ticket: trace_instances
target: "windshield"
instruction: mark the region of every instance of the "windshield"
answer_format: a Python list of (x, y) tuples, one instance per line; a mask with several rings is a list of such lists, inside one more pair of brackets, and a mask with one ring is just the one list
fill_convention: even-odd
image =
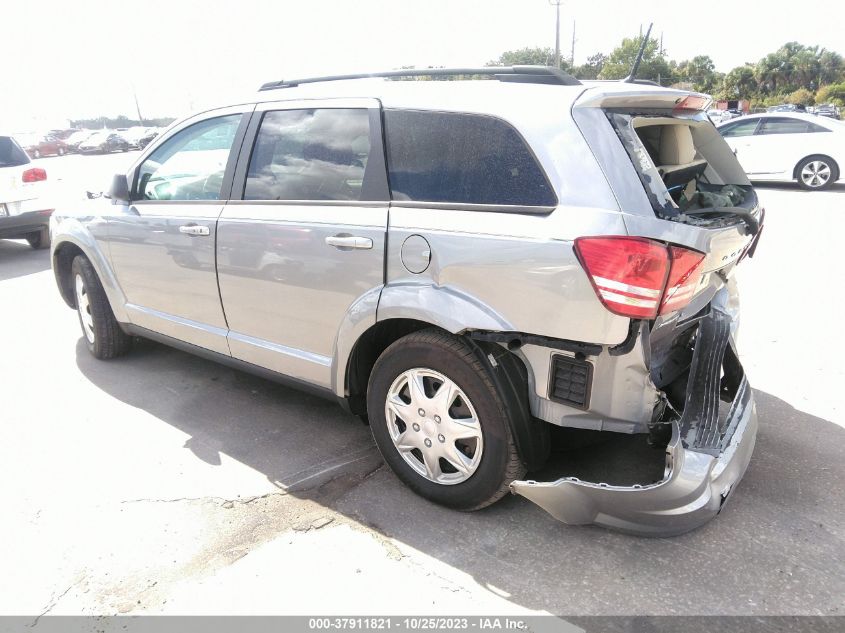
[(0, 136), (0, 167), (8, 167), (24, 165), (30, 162), (28, 157), (24, 151), (20, 148), (14, 140), (9, 137)]

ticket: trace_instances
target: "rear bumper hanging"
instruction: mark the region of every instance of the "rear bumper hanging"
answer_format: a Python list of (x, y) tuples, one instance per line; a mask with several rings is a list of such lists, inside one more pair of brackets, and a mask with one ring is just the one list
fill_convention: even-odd
[[(596, 524), (632, 533), (654, 536), (676, 535), (699, 527), (717, 514), (743, 475), (751, 458), (756, 438), (757, 418), (753, 394), (730, 341), (730, 315), (715, 308), (700, 324), (689, 377), (686, 402), (681, 419), (673, 423), (672, 437), (666, 449), (666, 466), (663, 481), (648, 485), (619, 486), (581, 481), (568, 476), (553, 482), (513, 481), (511, 491), (529, 499), (563, 522), (571, 524)], [(721, 421), (719, 413), (720, 392), (733, 396), (727, 415)]]

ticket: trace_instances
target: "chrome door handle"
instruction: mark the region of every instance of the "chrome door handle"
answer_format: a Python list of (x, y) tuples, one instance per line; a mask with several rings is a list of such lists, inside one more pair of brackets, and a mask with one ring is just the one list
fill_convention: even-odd
[(339, 235), (325, 237), (325, 242), (327, 245), (335, 247), (342, 250), (355, 249), (373, 249), (373, 241), (369, 238), (357, 236)]
[(189, 224), (187, 225), (183, 225), (179, 227), (179, 232), (187, 235), (194, 236), (210, 236), (210, 229), (208, 226), (204, 226), (193, 224)]

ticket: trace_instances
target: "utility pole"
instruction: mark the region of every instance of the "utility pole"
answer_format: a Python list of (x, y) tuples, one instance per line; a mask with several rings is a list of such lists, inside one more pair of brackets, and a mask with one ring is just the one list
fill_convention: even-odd
[(560, 69), (560, 6), (564, 0), (549, 0), (550, 4), (556, 7), (556, 18), (555, 41), (555, 67)]
[(574, 19), (573, 22), (572, 36), (571, 49), (570, 64), (573, 69), (575, 65), (574, 62), (574, 55), (576, 38), (575, 33), (576, 35), (576, 22)]

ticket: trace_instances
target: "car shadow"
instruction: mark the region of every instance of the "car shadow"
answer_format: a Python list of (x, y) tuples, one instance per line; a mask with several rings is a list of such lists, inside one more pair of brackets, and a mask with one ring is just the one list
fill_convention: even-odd
[(51, 266), (49, 250), (34, 250), (24, 241), (0, 239), (0, 281), (28, 275), (48, 270)]
[[(841, 540), (845, 510), (840, 489), (845, 473), (845, 428), (800, 411), (768, 393), (756, 391), (760, 425), (756, 450), (745, 477), (719, 517), (696, 531), (669, 539), (640, 538), (599, 528), (563, 525), (521, 497), (508, 496), (495, 505), (475, 513), (455, 512), (423, 500), (404, 486), (380, 460), (367, 427), (333, 403), (148, 341), (141, 341), (129, 356), (106, 363), (93, 359), (81, 338), (76, 348), (77, 367), (89, 381), (116, 399), (152, 414), (151, 424), (165, 423), (191, 436), (184, 446), (205, 463), (218, 464), (223, 454), (264, 474), (270, 481), (294, 495), (316, 501), (356, 522), (469, 574), (478, 584), (526, 608), (570, 615), (663, 614), (833, 613), (844, 594)], [(554, 457), (564, 472), (568, 466), (596, 477), (617, 470), (633, 440), (609, 433), (610, 441), (584, 441), (584, 435), (567, 437)]]
[[(754, 188), (763, 190), (770, 189), (775, 190), (792, 191), (809, 194), (819, 193), (814, 191), (810, 191), (803, 189), (795, 182), (753, 182)], [(829, 193), (845, 193), (845, 182), (836, 182), (823, 192)]]

